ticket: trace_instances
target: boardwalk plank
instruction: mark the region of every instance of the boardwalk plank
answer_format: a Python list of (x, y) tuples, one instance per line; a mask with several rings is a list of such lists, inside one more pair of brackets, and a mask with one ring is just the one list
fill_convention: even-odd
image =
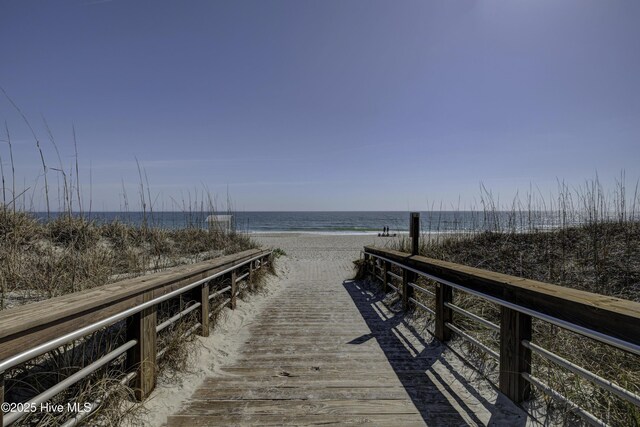
[[(292, 285), (286, 290), (286, 299), (275, 301), (249, 326), (250, 336), (244, 341), (242, 353), (234, 363), (220, 369), (220, 376), (207, 378), (179, 413), (169, 418), (168, 426), (229, 425), (312, 425), (327, 424), (424, 425), (423, 417), (413, 402), (404, 383), (397, 376), (376, 339), (372, 339), (370, 330), (342, 283), (350, 272), (345, 268), (337, 270), (329, 283), (318, 281), (314, 274), (298, 275), (292, 271)], [(406, 369), (416, 368), (410, 364), (405, 364)], [(391, 341), (381, 335), (380, 341)], [(319, 264), (312, 271), (323, 267)]]
[(294, 415), (290, 416), (274, 415), (224, 415), (216, 416), (182, 415), (169, 417), (169, 425), (177, 427), (187, 427), (233, 425), (262, 426), (288, 426), (292, 425), (299, 426), (334, 425), (360, 425), (401, 426), (405, 427), (424, 426), (424, 422), (420, 416), (411, 414), (373, 415), (342, 415), (311, 414), (307, 415)]
[(358, 425), (403, 426), (489, 424), (508, 425), (486, 401), (471, 389), (465, 389), (463, 395), (457, 395), (448, 383), (454, 381), (455, 376), (441, 376), (440, 371), (446, 368), (441, 359), (443, 346), (429, 342), (403, 323), (402, 316), (395, 315), (368, 294), (357, 284), (345, 281), (351, 273), (351, 264), (342, 260), (328, 265), (321, 260), (300, 258), (292, 264), (285, 291), (247, 326), (249, 334), (237, 358), (229, 365), (220, 367), (216, 376), (205, 379), (180, 411), (168, 419), (168, 426), (273, 425)]

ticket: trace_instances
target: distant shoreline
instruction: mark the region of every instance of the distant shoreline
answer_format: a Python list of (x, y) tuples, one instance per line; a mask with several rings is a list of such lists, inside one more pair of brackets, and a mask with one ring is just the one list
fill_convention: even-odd
[[(349, 236), (378, 236), (381, 231), (351, 231), (329, 230), (268, 230), (270, 231), (262, 230), (250, 230), (246, 232), (250, 235), (273, 236), (277, 236), (307, 235)], [(408, 231), (400, 231), (396, 232), (392, 232), (390, 236), (384, 236), (387, 237), (394, 237), (393, 234), (396, 234), (395, 238), (402, 235), (408, 235)]]
[[(280, 233), (320, 235), (377, 235), (386, 227), (390, 233), (399, 236), (407, 235), (409, 228), (409, 212), (375, 211), (347, 212), (283, 212), (231, 212), (236, 231), (254, 236), (263, 234)], [(434, 211), (421, 213), (421, 229), (423, 233), (435, 235), (448, 235), (468, 232), (493, 231), (525, 232), (556, 229), (562, 226), (577, 225), (585, 219), (577, 215), (559, 218), (557, 212), (536, 213), (530, 212), (463, 212)], [(117, 222), (136, 227), (144, 227), (165, 229), (206, 228), (206, 219), (211, 212), (134, 212), (95, 212), (82, 214), (85, 219), (103, 224)], [(42, 223), (60, 216), (59, 213), (48, 214), (40, 212), (31, 213)]]

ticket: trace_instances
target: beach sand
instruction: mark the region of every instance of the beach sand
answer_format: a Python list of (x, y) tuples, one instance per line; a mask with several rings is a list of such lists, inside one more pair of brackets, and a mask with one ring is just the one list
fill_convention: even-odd
[(278, 248), (284, 250), (288, 256), (292, 260), (316, 258), (320, 257), (329, 260), (342, 259), (346, 257), (356, 261), (360, 256), (360, 252), (365, 245), (373, 245), (381, 247), (388, 247), (400, 237), (381, 237), (371, 234), (322, 234), (300, 233), (278, 233), (260, 234), (251, 234), (253, 239), (265, 247), (274, 249)]
[[(189, 372), (178, 374), (170, 379), (161, 378), (156, 389), (144, 406), (147, 410), (142, 425), (157, 426), (166, 422), (167, 416), (179, 411), (205, 378), (221, 376), (221, 368), (232, 364), (241, 355), (243, 343), (249, 339), (248, 325), (254, 323), (257, 315), (274, 299), (284, 299), (283, 291), (297, 284), (295, 277), (305, 273), (334, 279), (338, 270), (344, 281), (352, 277), (351, 262), (359, 258), (363, 245), (389, 246), (394, 238), (384, 238), (373, 235), (329, 235), (294, 233), (253, 234), (254, 239), (266, 247), (283, 249), (287, 255), (277, 259), (278, 277), (269, 277), (265, 293), (251, 296), (247, 301), (239, 301), (236, 311), (225, 309), (224, 315), (208, 338), (197, 337), (198, 343)], [(479, 375), (475, 370), (471, 369), (453, 352), (436, 343), (442, 351), (437, 362), (426, 372), (436, 387), (446, 393), (447, 407), (452, 406), (466, 422), (473, 424), (527, 425), (531, 423), (522, 410), (496, 392), (495, 388)], [(422, 338), (431, 342), (431, 337), (425, 333), (414, 343), (417, 347)], [(317, 277), (318, 281), (322, 281), (324, 277)]]

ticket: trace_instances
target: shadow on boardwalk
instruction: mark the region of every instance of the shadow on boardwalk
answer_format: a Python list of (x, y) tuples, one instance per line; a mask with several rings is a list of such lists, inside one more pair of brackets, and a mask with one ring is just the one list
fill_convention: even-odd
[(384, 301), (385, 295), (369, 291), (365, 282), (348, 280), (342, 283), (372, 332), (351, 341), (350, 344), (359, 345), (371, 339), (376, 339), (393, 369), (427, 425), (432, 426), (485, 425), (498, 425), (523, 426), (527, 424), (527, 416), (502, 395), (498, 393), (496, 402), (492, 403), (470, 384), (468, 380), (455, 369), (442, 353), (448, 348), (434, 339), (427, 340), (412, 326), (406, 322), (402, 312), (394, 312)]

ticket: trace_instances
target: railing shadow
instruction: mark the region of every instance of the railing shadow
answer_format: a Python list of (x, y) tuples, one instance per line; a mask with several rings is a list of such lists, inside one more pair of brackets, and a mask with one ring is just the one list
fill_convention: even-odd
[[(505, 403), (500, 394), (495, 404), (488, 401), (458, 373), (453, 371), (452, 366), (444, 359), (443, 352), (448, 348), (435, 340), (425, 340), (421, 333), (405, 321), (403, 312), (394, 312), (390, 306), (384, 304), (385, 295), (370, 290), (363, 281), (346, 280), (343, 284), (370, 329), (371, 333), (352, 340), (349, 344), (358, 345), (375, 337), (393, 369), (427, 425), (433, 426), (484, 425), (504, 425), (517, 426), (526, 424), (526, 417), (518, 410), (513, 411), (506, 417), (499, 413), (513, 403)], [(458, 385), (455, 389), (450, 383), (451, 378), (443, 378), (435, 367), (436, 363), (442, 367), (438, 370), (446, 369), (451, 371), (457, 385), (463, 384), (463, 390)], [(481, 408), (485, 415), (480, 419), (477, 410)], [(470, 395), (473, 399), (475, 406), (468, 404)]]

